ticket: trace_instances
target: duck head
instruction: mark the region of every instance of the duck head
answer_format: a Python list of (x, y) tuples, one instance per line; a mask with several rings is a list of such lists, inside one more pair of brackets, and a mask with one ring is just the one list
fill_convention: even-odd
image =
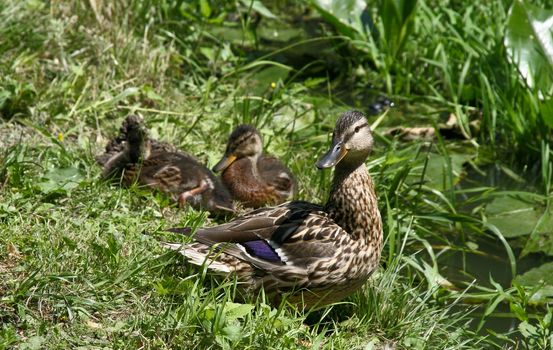
[(213, 171), (217, 172), (222, 171), (229, 167), (236, 160), (249, 157), (256, 158), (262, 154), (262, 139), (260, 134), (256, 128), (250, 125), (244, 125), (240, 125), (234, 129), (229, 138), (224, 156), (212, 169)]
[(372, 149), (374, 141), (368, 122), (363, 113), (356, 111), (349, 111), (342, 114), (337, 121), (333, 134), (331, 148), (324, 156), (319, 159), (316, 165), (319, 169), (329, 168), (339, 165), (340, 167), (355, 168), (363, 164)]

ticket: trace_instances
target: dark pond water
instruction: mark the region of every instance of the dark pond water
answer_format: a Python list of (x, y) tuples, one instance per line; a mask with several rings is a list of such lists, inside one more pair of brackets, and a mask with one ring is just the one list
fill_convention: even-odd
[[(465, 286), (474, 281), (479, 285), (494, 289), (490, 282), (491, 278), (505, 289), (511, 288), (514, 277), (511, 270), (511, 263), (505, 248), (498, 238), (492, 234), (470, 238), (478, 247), (475, 253), (452, 250), (439, 257), (442, 275), (457, 286)], [(503, 191), (524, 191), (539, 193), (540, 179), (538, 169), (525, 167), (513, 170), (509, 169), (505, 172), (505, 167), (497, 164), (482, 166), (478, 172), (470, 167), (465, 166), (466, 174), (457, 186), (459, 190), (482, 187), (488, 187)], [(547, 262), (553, 261), (553, 257), (540, 253), (531, 253), (523, 256), (521, 247), (525, 237), (508, 241), (516, 258), (516, 275), (520, 275)], [(510, 312), (508, 303), (500, 303), (494, 313), (487, 317), (481, 332), (485, 332), (489, 329), (501, 333), (515, 329), (519, 322)], [(475, 301), (476, 305), (482, 304), (474, 313), (473, 326), (477, 328), (485, 308), (487, 300)], [(469, 212), (474, 206), (463, 208), (465, 212)], [(521, 178), (512, 177), (511, 170)], [(464, 242), (455, 242), (461, 246)], [(526, 179), (522, 183), (519, 178)], [(465, 195), (459, 199), (467, 199)], [(459, 310), (465, 306), (458, 306)]]

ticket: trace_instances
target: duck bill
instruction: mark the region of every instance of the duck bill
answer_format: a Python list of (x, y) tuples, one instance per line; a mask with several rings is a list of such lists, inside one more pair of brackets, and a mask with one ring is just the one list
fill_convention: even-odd
[(318, 160), (316, 164), (317, 168), (321, 169), (333, 167), (340, 162), (340, 160), (344, 158), (348, 151), (342, 144), (341, 142), (334, 144), (329, 152), (328, 152), (322, 157)]
[(223, 171), (224, 170), (230, 166), (236, 159), (236, 156), (231, 154), (232, 155), (226, 155), (211, 169), (215, 172)]

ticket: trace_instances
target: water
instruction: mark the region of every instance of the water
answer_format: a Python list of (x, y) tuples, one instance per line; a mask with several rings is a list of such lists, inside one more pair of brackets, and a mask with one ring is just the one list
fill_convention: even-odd
[[(511, 288), (513, 278), (510, 261), (504, 245), (493, 234), (468, 237), (476, 248), (474, 252), (451, 250), (439, 257), (438, 261), (442, 275), (455, 285), (465, 289), (471, 282), (491, 289), (495, 289), (491, 281), (498, 283), (505, 289)], [(458, 189), (467, 189), (481, 187), (492, 187), (498, 190), (509, 191), (528, 191), (539, 193), (540, 179), (536, 169), (517, 169), (515, 174), (521, 174), (520, 178), (512, 176), (510, 168), (497, 164), (481, 167), (480, 172), (469, 168), (465, 176), (458, 185)], [(518, 319), (510, 312), (508, 303), (504, 302), (499, 304), (492, 315), (486, 317), (481, 332), (486, 334), (488, 329), (498, 333), (504, 333), (515, 329), (519, 323)], [(508, 240), (516, 259), (516, 275), (520, 275), (547, 262), (553, 261), (553, 257), (538, 253), (532, 253), (521, 257), (523, 243), (527, 236), (523, 236), (516, 240)], [(488, 301), (484, 299), (479, 301), (473, 300), (476, 304), (481, 304), (473, 314), (474, 318), (471, 324), (475, 329), (479, 324)], [(473, 203), (470, 207), (460, 208), (466, 212), (470, 212), (478, 203)], [(467, 305), (459, 305), (456, 310), (463, 310)], [(458, 199), (463, 200), (469, 199), (465, 194)], [(455, 243), (463, 247), (463, 242), (459, 241)], [(526, 181), (521, 181), (522, 177)]]

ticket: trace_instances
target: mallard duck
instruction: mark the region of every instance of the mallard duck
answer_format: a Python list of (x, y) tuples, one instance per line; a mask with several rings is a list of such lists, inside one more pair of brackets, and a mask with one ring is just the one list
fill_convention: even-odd
[(248, 207), (256, 208), (268, 205), (274, 205), (282, 203), (294, 195), (297, 189), (297, 183), (292, 173), (276, 157), (263, 154), (263, 147), (261, 135), (256, 128), (250, 125), (238, 125), (230, 135), (225, 153), (222, 159), (211, 169), (216, 172), (222, 171), (221, 177), (223, 182), (229, 190), (234, 199), (239, 201)]
[(199, 229), (193, 236), (191, 228), (180, 228), (168, 230), (191, 236), (194, 242), (186, 244), (165, 243), (164, 246), (180, 252), (194, 265), (206, 265), (209, 270), (224, 276), (235, 276), (241, 286), (248, 292), (256, 292), (262, 288), (274, 303), (279, 302), (282, 295), (288, 294), (287, 300), (308, 308), (319, 307), (341, 300), (351, 294), (364, 284), (379, 263), (382, 245), (382, 224), (372, 179), (364, 163), (373, 146), (373, 137), (365, 116), (361, 112), (349, 111), (339, 116), (333, 135), (331, 148), (315, 165), (320, 169), (335, 167), (331, 191), (327, 203), (323, 206), (303, 201), (291, 201), (275, 207), (257, 209), (220, 226)]
[(178, 151), (171, 145), (153, 140), (148, 138), (140, 117), (131, 114), (123, 123), (119, 135), (107, 145), (105, 154), (97, 157), (97, 161), (104, 166), (104, 177), (120, 179), (123, 185), (130, 185), (134, 183), (162, 191), (168, 194), (183, 207), (187, 203), (197, 209), (204, 209), (216, 214), (229, 214), (234, 212), (234, 208), (230, 194), (217, 177), (206, 167), (191, 155)]

